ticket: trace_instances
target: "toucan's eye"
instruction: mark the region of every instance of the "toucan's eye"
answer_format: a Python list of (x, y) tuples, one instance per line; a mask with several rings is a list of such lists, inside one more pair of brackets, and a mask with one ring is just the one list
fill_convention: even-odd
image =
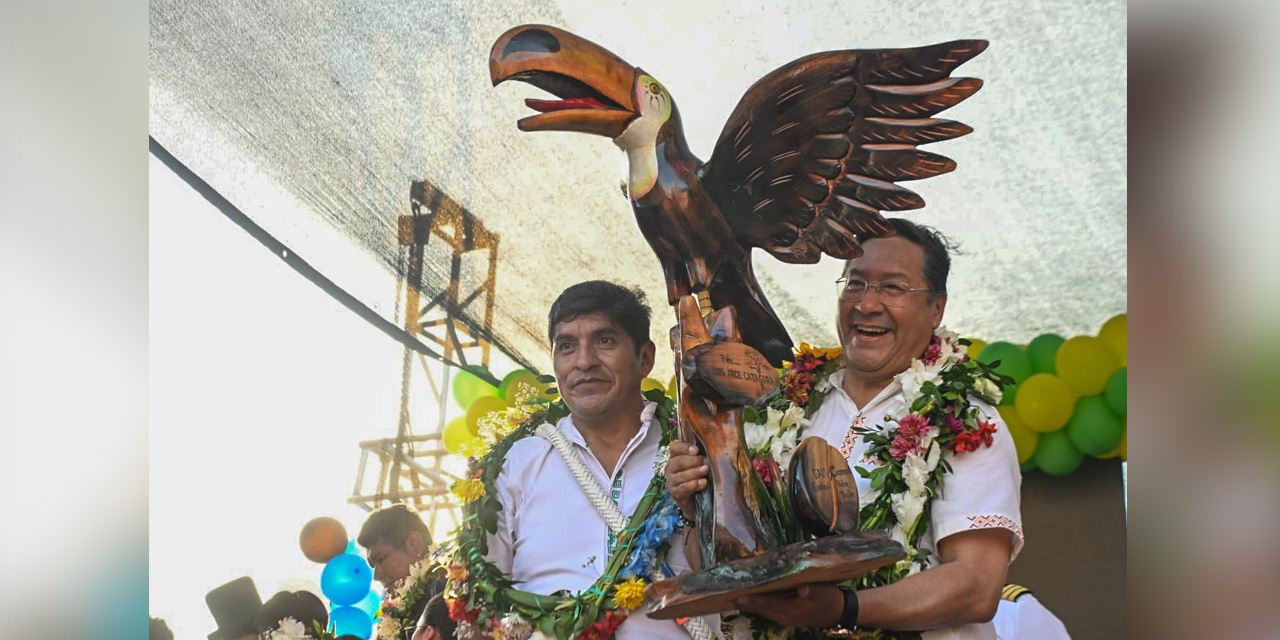
[(656, 95), (659, 94), (661, 90), (659, 85), (655, 82), (650, 84), (649, 88), (650, 92)]

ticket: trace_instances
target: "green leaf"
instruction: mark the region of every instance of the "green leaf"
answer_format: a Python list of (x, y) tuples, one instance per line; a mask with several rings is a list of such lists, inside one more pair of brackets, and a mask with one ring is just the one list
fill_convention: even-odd
[(552, 638), (555, 634), (556, 617), (549, 615), (544, 615), (538, 622), (538, 630), (544, 635)]

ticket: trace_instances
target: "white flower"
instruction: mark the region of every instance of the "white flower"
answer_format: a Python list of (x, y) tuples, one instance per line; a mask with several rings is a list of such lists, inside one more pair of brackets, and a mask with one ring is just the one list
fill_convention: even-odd
[(900, 526), (905, 530), (913, 526), (923, 511), (925, 504), (925, 495), (913, 495), (906, 492), (894, 494), (891, 499), (892, 508)]
[(1002, 388), (985, 376), (979, 375), (975, 377), (974, 388), (978, 393), (988, 396), (997, 404), (1002, 400)]
[(730, 635), (730, 640), (753, 640), (753, 635), (750, 620), (744, 615), (739, 615), (734, 618), (731, 628)]
[(940, 459), (941, 450), (937, 442), (933, 441), (930, 446), (925, 462), (924, 472), (931, 473), (936, 469)]
[(901, 524), (895, 524), (892, 528), (890, 534), (891, 539), (901, 544), (905, 548), (909, 550), (910, 548), (907, 538), (906, 533)]
[(277, 628), (271, 632), (270, 637), (273, 640), (301, 640), (309, 637), (306, 633), (305, 627), (302, 623), (291, 617), (286, 617), (279, 621)]
[(414, 584), (424, 579), (430, 570), (430, 563), (425, 559), (411, 565), (407, 582), (409, 584)]
[(398, 619), (391, 616), (384, 615), (378, 625), (378, 638), (396, 638), (400, 637), (401, 629)]
[(477, 630), (475, 625), (464, 621), (459, 621), (455, 629), (455, 638), (458, 640), (474, 640), (478, 637)]
[(807, 427), (810, 421), (804, 417), (804, 409), (792, 403), (786, 410), (781, 417), (780, 422), (781, 427), (786, 430), (793, 430), (798, 427)]
[(511, 612), (502, 618), (500, 626), (501, 632), (506, 639), (510, 640), (525, 640), (531, 636), (533, 630), (531, 623), (517, 613)]
[(754, 451), (758, 451), (768, 446), (771, 435), (771, 430), (765, 425), (749, 422), (744, 423), (744, 436), (746, 444), (749, 450)]
[(859, 510), (863, 509), (877, 500), (882, 493), (882, 489), (872, 488), (859, 494)]
[(828, 376), (822, 378), (815, 383), (814, 390), (821, 393), (825, 393), (831, 390), (832, 386)]
[(669, 446), (660, 447), (658, 460), (654, 464), (654, 469), (655, 475), (660, 476), (665, 475), (665, 469), (670, 457)]
[(921, 387), (928, 382), (937, 383), (940, 378), (940, 367), (934, 366), (926, 366), (920, 359), (914, 359), (908, 369), (894, 377), (899, 382), (909, 403), (919, 396)]
[[(923, 496), (925, 492), (925, 485), (928, 475), (925, 458), (916, 453), (912, 452), (907, 454), (903, 464), (902, 472), (903, 480), (907, 485), (909, 493), (914, 496)], [(905, 520), (903, 524), (910, 524)]]
[(767, 415), (766, 426), (770, 427), (772, 431), (776, 431), (782, 427), (782, 418), (784, 413), (772, 407), (767, 407)]
[(529, 640), (556, 640), (554, 637), (545, 635), (540, 630), (534, 630), (530, 636)]
[(799, 441), (799, 431), (793, 429), (785, 432), (773, 438), (770, 444), (770, 454), (778, 463), (782, 470), (786, 470), (789, 466), (790, 461)]

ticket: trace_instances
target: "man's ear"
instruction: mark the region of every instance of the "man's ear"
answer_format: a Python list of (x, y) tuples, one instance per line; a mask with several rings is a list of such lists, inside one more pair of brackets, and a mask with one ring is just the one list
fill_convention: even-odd
[(654, 367), (656, 354), (656, 344), (650, 339), (642, 348), (640, 353), (641, 365), (641, 371), (642, 377), (648, 376)]
[(947, 301), (947, 294), (944, 293), (938, 296), (935, 300), (931, 302), (929, 306), (933, 328), (938, 328), (941, 324), (944, 314)]
[(405, 545), (406, 549), (412, 556), (417, 557), (425, 555), (427, 548), (426, 542), (421, 532), (415, 530), (409, 533), (405, 540)]

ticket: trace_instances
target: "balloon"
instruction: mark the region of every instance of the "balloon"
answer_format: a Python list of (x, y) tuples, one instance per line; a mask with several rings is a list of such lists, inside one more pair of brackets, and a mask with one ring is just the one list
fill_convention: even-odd
[(1021, 421), (1028, 429), (1042, 433), (1055, 431), (1067, 423), (1072, 414), (1074, 399), (1069, 388), (1059, 377), (1051, 374), (1039, 373), (1028, 378), (1020, 385), (1015, 402), (1016, 412)]
[(981, 352), (988, 344), (986, 341), (975, 338), (967, 338), (970, 342), (967, 351), (967, 355), (972, 359), (977, 360)]
[(1020, 464), (1020, 469), (1024, 474), (1035, 469), (1036, 467), (1034, 457)]
[(1124, 432), (1120, 419), (1111, 412), (1103, 396), (1088, 396), (1078, 400), (1073, 414), (1065, 429), (1073, 446), (1083, 453), (1094, 456), (1102, 456), (1115, 448), (1121, 442)]
[(978, 361), (988, 364), (998, 361), (1001, 363), (996, 368), (997, 372), (1012, 377), (1018, 385), (1032, 373), (1030, 362), (1026, 354), (1017, 346), (1008, 342), (1001, 341), (988, 344), (982, 351)]
[(494, 396), (484, 396), (477, 399), (466, 409), (465, 416), (466, 427), (471, 434), (475, 435), (479, 433), (479, 421), (483, 418), (491, 413), (509, 408), (509, 405), (501, 398)]
[(499, 396), (498, 388), (466, 370), (460, 368), (452, 381), (451, 389), (453, 396), (459, 407), (465, 410), (478, 398), (488, 396)]
[(1119, 367), (1119, 360), (1100, 339), (1088, 336), (1075, 336), (1065, 341), (1059, 348), (1055, 358), (1055, 368), (1058, 376), (1079, 396), (1090, 396), (1102, 393), (1107, 382)]
[(509, 405), (514, 406), (519, 402), (518, 396), (525, 388), (530, 387), (539, 393), (545, 389), (546, 385), (539, 383), (536, 374), (526, 369), (518, 369), (506, 375), (500, 383), (498, 396)]
[(354, 635), (360, 638), (367, 639), (372, 635), (373, 625), (371, 616), (364, 611), (353, 606), (342, 606), (333, 610), (330, 615), (330, 621), (335, 636)]
[(673, 398), (678, 398), (677, 380), (676, 376), (673, 375), (666, 388), (666, 393), (668, 397)]
[(302, 529), (299, 538), (299, 545), (304, 555), (310, 560), (321, 564), (326, 563), (335, 556), (344, 553), (348, 545), (348, 536), (342, 523), (332, 517), (317, 517), (306, 523)]
[(348, 543), (345, 553), (350, 554), (357, 555), (363, 557), (361, 550), (357, 546), (356, 541), (353, 540)]
[(652, 378), (646, 377), (641, 380), (641, 389), (642, 393), (654, 389), (662, 391), (666, 393), (665, 385)]
[(1108, 406), (1114, 414), (1122, 418), (1127, 418), (1127, 367), (1121, 367), (1110, 379), (1104, 392), (1104, 396)]
[(1037, 336), (1027, 345), (1027, 353), (1033, 372), (1038, 373), (1056, 373), (1054, 362), (1056, 353), (1065, 340), (1062, 336), (1050, 333)]
[(1120, 365), (1127, 366), (1127, 314), (1120, 314), (1108, 320), (1100, 329), (1098, 337), (1118, 358)]
[(1121, 422), (1122, 424), (1123, 434), (1120, 442), (1113, 450), (1102, 456), (1099, 458), (1107, 459), (1119, 456), (1124, 460), (1127, 460), (1127, 420)]
[(1033, 458), (1037, 467), (1048, 474), (1058, 476), (1069, 474), (1076, 470), (1084, 460), (1084, 454), (1073, 446), (1065, 430), (1060, 430), (1040, 435), (1037, 450)]
[(352, 606), (361, 610), (367, 613), (371, 619), (377, 619), (383, 598), (376, 591), (371, 589), (364, 599)]
[(323, 594), (333, 602), (340, 605), (352, 605), (364, 599), (370, 591), (373, 571), (364, 559), (358, 556), (343, 553), (336, 556), (326, 564), (321, 576), (321, 589)]
[(1017, 415), (1016, 410), (1013, 406), (1004, 405), (997, 408), (1009, 431), (1014, 441), (1019, 463), (1025, 463), (1032, 458), (1038, 443), (1038, 433), (1030, 430), (1025, 426)]
[(460, 452), (461, 446), (475, 437), (473, 433), (469, 430), (465, 417), (458, 417), (448, 423), (442, 432), (442, 443), (443, 447), (448, 453), (456, 455)]

